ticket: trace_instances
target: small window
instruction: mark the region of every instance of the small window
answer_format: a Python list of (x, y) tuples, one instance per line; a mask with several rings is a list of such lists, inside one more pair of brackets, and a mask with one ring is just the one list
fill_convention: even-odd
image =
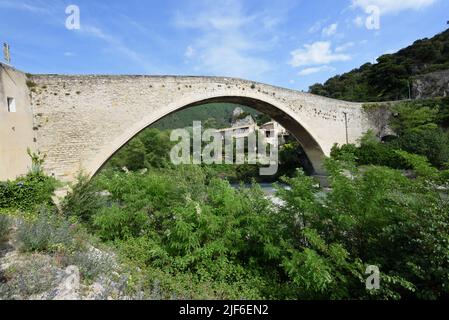
[(8, 112), (16, 112), (16, 103), (14, 98), (12, 98), (8, 97), (7, 100)]

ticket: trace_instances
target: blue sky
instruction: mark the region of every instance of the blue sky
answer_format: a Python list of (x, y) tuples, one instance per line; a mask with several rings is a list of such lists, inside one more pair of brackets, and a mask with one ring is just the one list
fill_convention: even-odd
[[(233, 76), (300, 90), (307, 90), (309, 85), (327, 80), (331, 76), (348, 71), (366, 62), (372, 62), (381, 54), (394, 52), (420, 38), (429, 37), (446, 29), (449, 18), (449, 0), (439, 0), (269, 0), (167, 0), (163, 1), (143, 0), (0, 0), (0, 41), (10, 43), (13, 66), (29, 73), (101, 74), (204, 75)], [(76, 4), (80, 10), (80, 30), (68, 30), (65, 25), (68, 16), (65, 12), (67, 5)], [(373, 13), (379, 12), (379, 28), (366, 27)]]

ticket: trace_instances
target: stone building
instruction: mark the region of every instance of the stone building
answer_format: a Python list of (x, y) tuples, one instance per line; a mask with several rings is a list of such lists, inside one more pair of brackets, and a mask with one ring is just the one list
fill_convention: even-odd
[(258, 131), (262, 133), (266, 139), (266, 142), (270, 144), (275, 144), (275, 140), (277, 137), (279, 146), (285, 142), (285, 137), (289, 135), (288, 131), (277, 122), (273, 120), (262, 125), (259, 127), (253, 117), (249, 114), (244, 113), (241, 108), (236, 108), (233, 113), (232, 122), (231, 127), (217, 130), (221, 135), (224, 140), (226, 133), (231, 132), (231, 136), (234, 138), (246, 138), (251, 134)]

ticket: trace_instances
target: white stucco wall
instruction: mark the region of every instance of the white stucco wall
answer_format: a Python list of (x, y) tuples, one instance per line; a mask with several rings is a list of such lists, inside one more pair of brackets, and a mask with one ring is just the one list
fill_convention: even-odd
[[(30, 97), (28, 88), (26, 84), (26, 75), (19, 71), (5, 65), (0, 64), (0, 180), (14, 179), (18, 176), (26, 173), (31, 165), (31, 161), (27, 154), (27, 148), (34, 150), (35, 144), (34, 140), (33, 121), (33, 115), (30, 102)], [(16, 112), (8, 112), (7, 101), (8, 97), (15, 99)]]

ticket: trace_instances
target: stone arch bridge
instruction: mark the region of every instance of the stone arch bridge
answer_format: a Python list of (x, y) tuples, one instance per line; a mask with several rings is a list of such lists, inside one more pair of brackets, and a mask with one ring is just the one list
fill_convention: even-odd
[(112, 155), (139, 132), (168, 114), (193, 106), (211, 102), (230, 102), (249, 106), (267, 114), (277, 121), (293, 134), (302, 145), (317, 175), (324, 174), (322, 163), (324, 157), (329, 155), (333, 144), (355, 143), (369, 128), (376, 130), (376, 126), (364, 112), (361, 104), (335, 100), (260, 83), (233, 78), (217, 77), (151, 76), (57, 75), (27, 75), (6, 65), (0, 65), (0, 180), (11, 179), (27, 172), (31, 163), (26, 152), (28, 147), (46, 154), (45, 171), (63, 181), (73, 181), (80, 169), (93, 176)]

